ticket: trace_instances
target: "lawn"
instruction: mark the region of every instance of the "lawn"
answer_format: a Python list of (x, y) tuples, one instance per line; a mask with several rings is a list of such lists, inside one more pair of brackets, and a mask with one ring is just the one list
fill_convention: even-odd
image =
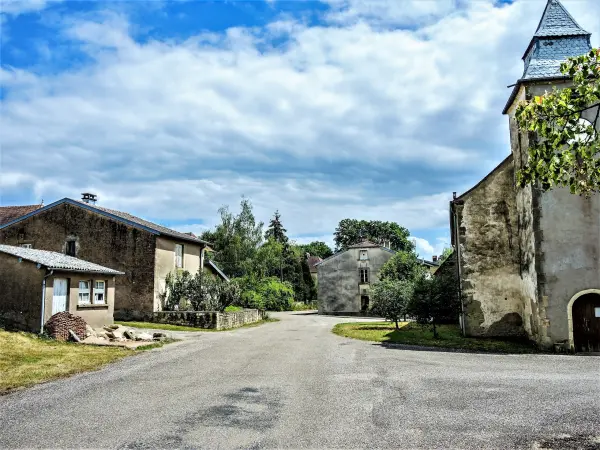
[(121, 348), (93, 346), (61, 342), (39, 337), (33, 334), (0, 330), (0, 395), (14, 388), (28, 386), (50, 380), (78, 373), (97, 369), (104, 365), (116, 361), (135, 352)]
[(208, 332), (229, 331), (237, 329), (257, 326), (271, 322), (277, 322), (279, 319), (268, 318), (254, 323), (246, 324), (240, 327), (224, 329), (219, 329), (221, 330), (186, 326), (167, 324), (148, 322), (115, 322), (115, 324), (133, 328), (157, 329), (169, 331)]
[(394, 324), (387, 322), (372, 322), (368, 323), (342, 323), (335, 326), (332, 331), (338, 335), (351, 338), (384, 343), (394, 343), (420, 346), (450, 348), (475, 351), (509, 353), (534, 353), (538, 352), (537, 348), (527, 342), (495, 339), (463, 337), (457, 325), (444, 325), (438, 326), (439, 339), (434, 339), (431, 327), (425, 327), (412, 322), (406, 322), (400, 323), (400, 330), (395, 330)]

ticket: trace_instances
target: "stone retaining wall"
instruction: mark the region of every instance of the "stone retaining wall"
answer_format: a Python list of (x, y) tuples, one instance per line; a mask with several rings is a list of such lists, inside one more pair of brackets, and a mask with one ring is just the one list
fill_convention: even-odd
[(248, 309), (243, 311), (227, 312), (197, 311), (163, 311), (154, 313), (151, 322), (158, 323), (186, 326), (209, 329), (224, 329), (240, 327), (246, 324), (258, 322), (264, 318), (264, 312), (254, 309)]

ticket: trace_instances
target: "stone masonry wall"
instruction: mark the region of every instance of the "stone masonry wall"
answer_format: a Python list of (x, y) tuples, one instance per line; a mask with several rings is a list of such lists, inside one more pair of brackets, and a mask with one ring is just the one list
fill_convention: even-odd
[(125, 275), (116, 277), (115, 319), (137, 319), (141, 312), (154, 312), (154, 279), (155, 235), (143, 230), (132, 227), (76, 206), (63, 204), (31, 217), (4, 229), (0, 230), (0, 243), (15, 245), (22, 243), (31, 243), (35, 249), (49, 250), (64, 253), (66, 240), (73, 239), (76, 243), (76, 256), (85, 260), (125, 272)]
[(201, 328), (210, 329), (226, 329), (239, 327), (247, 324), (257, 322), (264, 319), (264, 312), (254, 309), (248, 309), (248, 310), (229, 312), (183, 311), (165, 311), (155, 312), (150, 320), (152, 322)]
[(507, 158), (478, 185), (457, 200), (457, 208), (462, 275), (462, 286), (464, 298), (466, 333), (472, 336), (495, 336), (520, 337), (525, 335), (523, 324), (523, 299), (519, 269), (519, 253), (517, 211), (515, 202), (514, 169), (512, 158)]

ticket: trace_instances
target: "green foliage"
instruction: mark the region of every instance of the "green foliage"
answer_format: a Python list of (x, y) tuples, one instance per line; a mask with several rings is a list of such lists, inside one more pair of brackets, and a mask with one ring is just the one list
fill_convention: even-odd
[(571, 193), (588, 196), (600, 190), (600, 139), (598, 131), (600, 108), (600, 49), (594, 49), (587, 54), (569, 60), (561, 65), (561, 72), (573, 80), (573, 87), (553, 91), (520, 104), (517, 109), (516, 118), (521, 130), (531, 132), (534, 138), (528, 149), (528, 158), (525, 164), (517, 173), (518, 184), (522, 187), (539, 182), (543, 190), (551, 189), (557, 186), (568, 187)]
[(312, 256), (316, 256), (324, 259), (329, 257), (333, 255), (333, 251), (325, 242), (319, 241), (314, 241), (308, 244), (299, 246), (304, 254), (308, 253)]
[(381, 245), (387, 244), (388, 240), (391, 249), (401, 251), (410, 251), (414, 249), (414, 245), (409, 240), (409, 231), (405, 228), (393, 222), (371, 221), (351, 219), (344, 219), (339, 222), (334, 234), (334, 239), (337, 250), (343, 250), (366, 239)]
[(422, 265), (417, 256), (413, 251), (399, 251), (391, 257), (381, 268), (379, 276), (381, 280), (402, 280), (411, 281), (423, 275), (427, 271)]
[(387, 320), (394, 322), (397, 330), (400, 318), (406, 314), (407, 306), (412, 296), (413, 287), (411, 281), (405, 280), (396, 280), (388, 279), (374, 284), (370, 292), (370, 296), (373, 301), (371, 312), (376, 315), (383, 317)]
[(162, 305), (162, 310), (184, 310), (189, 309), (197, 311), (223, 311), (230, 305), (240, 302), (241, 291), (238, 283), (229, 283), (205, 273), (204, 271), (200, 270), (193, 277), (188, 271), (179, 271), (174, 274), (170, 272), (166, 278), (166, 291), (161, 296), (163, 300)]
[(457, 287), (456, 279), (454, 275), (440, 275), (432, 277), (420, 277), (415, 280), (413, 287), (413, 292), (410, 300), (407, 305), (406, 312), (420, 324), (427, 325), (431, 325), (435, 337), (437, 338), (437, 325), (445, 323), (454, 323), (458, 320), (461, 305)]
[(248, 199), (242, 198), (240, 205), (240, 212), (236, 215), (230, 212), (227, 206), (220, 208), (221, 222), (213, 230), (202, 233), (202, 239), (212, 243), (215, 251), (213, 259), (224, 271), (229, 277), (237, 277), (246, 275), (252, 265), (258, 248), (262, 241), (263, 231), (263, 222), (257, 222), (254, 216), (251, 203)]
[(273, 218), (270, 222), (269, 226), (265, 233), (265, 239), (271, 239), (275, 241), (283, 244), (287, 242), (288, 238), (286, 235), (287, 230), (283, 226), (281, 222), (281, 217), (278, 211), (276, 211)]
[(292, 285), (287, 282), (282, 282), (273, 277), (257, 280), (246, 279), (243, 283), (246, 288), (241, 296), (241, 306), (263, 310), (280, 311), (292, 310), (294, 299), (294, 291)]
[(444, 248), (444, 249), (441, 256), (440, 257), (440, 263), (444, 261), (450, 257), (454, 251), (453, 248)]

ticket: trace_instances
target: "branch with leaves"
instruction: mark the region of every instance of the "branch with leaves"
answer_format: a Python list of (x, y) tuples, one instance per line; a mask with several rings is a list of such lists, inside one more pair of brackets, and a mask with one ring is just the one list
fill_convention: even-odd
[(561, 72), (572, 80), (572, 87), (553, 90), (541, 96), (535, 96), (532, 100), (523, 102), (517, 108), (516, 117), (520, 130), (532, 133), (533, 137), (530, 143), (527, 161), (517, 174), (517, 181), (520, 187), (539, 183), (542, 190), (548, 190), (557, 187), (568, 187), (571, 193), (588, 197), (593, 194), (600, 191), (600, 139), (598, 130), (600, 125), (600, 49), (593, 49), (588, 54), (573, 58), (560, 65)]

